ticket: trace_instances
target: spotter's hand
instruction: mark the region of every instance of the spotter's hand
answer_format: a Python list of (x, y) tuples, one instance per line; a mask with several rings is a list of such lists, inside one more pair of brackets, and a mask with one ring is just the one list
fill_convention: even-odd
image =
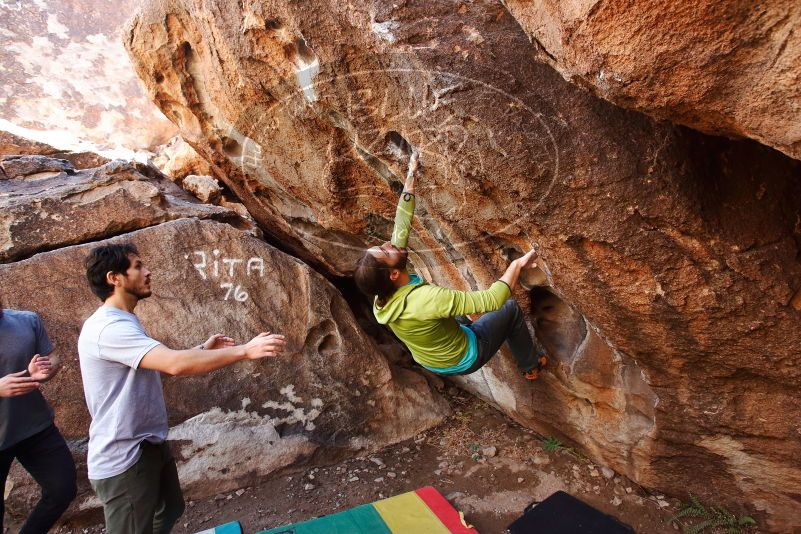
[(235, 345), (235, 343), (233, 339), (222, 334), (215, 334), (208, 339), (202, 346), (204, 350), (210, 350), (219, 349), (227, 347), (231, 347)]
[(39, 381), (46, 380), (53, 370), (53, 365), (49, 357), (45, 356), (41, 356), (37, 354), (32, 359), (28, 367), (28, 373), (32, 379)]
[(23, 376), (27, 371), (21, 371), (19, 372), (10, 374), (0, 378), (0, 397), (12, 397), (27, 394), (39, 388), (39, 383), (35, 378)]
[(286, 344), (285, 336), (278, 334), (272, 334), (268, 332), (262, 333), (255, 337), (245, 345), (246, 355), (247, 359), (259, 359), (267, 357), (277, 357), (282, 353)]

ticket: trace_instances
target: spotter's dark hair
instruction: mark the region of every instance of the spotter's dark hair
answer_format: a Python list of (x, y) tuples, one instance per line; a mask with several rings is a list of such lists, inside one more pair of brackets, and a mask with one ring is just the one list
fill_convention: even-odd
[(91, 290), (100, 300), (105, 301), (114, 291), (114, 286), (108, 283), (106, 279), (107, 273), (125, 274), (131, 264), (130, 255), (140, 255), (137, 249), (132, 243), (104, 245), (93, 248), (84, 261), (87, 279)]

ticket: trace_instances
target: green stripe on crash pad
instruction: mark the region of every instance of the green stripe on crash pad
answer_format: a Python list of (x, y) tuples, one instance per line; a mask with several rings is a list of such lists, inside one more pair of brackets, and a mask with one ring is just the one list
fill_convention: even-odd
[(259, 532), (258, 534), (392, 534), (379, 514), (372, 504), (366, 504), (338, 513), (312, 520)]

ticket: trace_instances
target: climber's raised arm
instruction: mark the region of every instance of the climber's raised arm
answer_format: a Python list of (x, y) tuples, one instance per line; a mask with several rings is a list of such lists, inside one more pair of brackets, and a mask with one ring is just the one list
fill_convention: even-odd
[(406, 180), (404, 186), (404, 191), (409, 193), (414, 194), (414, 187), (416, 172), (418, 167), (419, 159), (419, 153), (415, 150), (410, 157)]
[(403, 192), (400, 197), (396, 211), (395, 222), (391, 242), (393, 246), (406, 249), (411, 228), (415, 206), (414, 185), (416, 172), (418, 164), (418, 154), (415, 150), (410, 157), (409, 166)]

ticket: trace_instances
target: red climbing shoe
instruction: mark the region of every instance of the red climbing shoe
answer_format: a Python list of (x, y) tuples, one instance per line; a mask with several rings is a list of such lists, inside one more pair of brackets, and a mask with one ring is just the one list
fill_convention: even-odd
[(547, 355), (541, 355), (538, 360), (537, 367), (531, 370), (524, 373), (524, 378), (531, 381), (538, 380), (540, 373), (547, 364), (548, 360)]

